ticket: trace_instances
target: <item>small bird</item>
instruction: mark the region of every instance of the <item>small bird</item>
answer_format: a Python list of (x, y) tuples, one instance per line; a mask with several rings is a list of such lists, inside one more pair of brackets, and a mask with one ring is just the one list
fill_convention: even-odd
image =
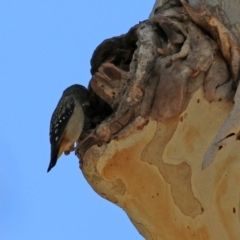
[(72, 150), (74, 150), (74, 144), (79, 138), (83, 129), (84, 123), (86, 121), (83, 109), (84, 106), (89, 104), (89, 95), (88, 91), (83, 85), (75, 84), (65, 89), (60, 100), (59, 101), (57, 106), (52, 115), (50, 126), (50, 133), (51, 153), (51, 157), (49, 166), (46, 172), (49, 172), (56, 164), (58, 159), (62, 154), (64, 152), (68, 153)]

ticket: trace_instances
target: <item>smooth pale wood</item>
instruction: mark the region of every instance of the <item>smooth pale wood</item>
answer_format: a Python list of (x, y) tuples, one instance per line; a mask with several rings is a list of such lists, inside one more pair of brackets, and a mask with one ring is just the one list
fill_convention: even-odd
[(228, 115), (232, 108), (232, 103), (215, 102), (211, 103), (205, 100), (201, 87), (193, 96), (188, 105), (187, 109), (179, 117), (163, 122), (157, 122), (152, 120), (142, 129), (120, 140), (113, 140), (108, 144), (101, 147), (92, 147), (85, 155), (89, 159), (97, 159), (95, 174), (89, 173), (87, 168), (91, 163), (84, 164), (84, 171), (89, 182), (97, 184), (94, 189), (101, 195), (114, 202), (125, 210), (131, 220), (140, 233), (147, 239), (177, 239), (182, 240), (199, 239), (240, 239), (240, 213), (239, 209), (240, 203), (240, 162), (239, 156), (240, 142), (233, 137), (228, 145), (219, 151), (213, 164), (202, 172), (201, 166), (203, 157), (209, 145)]

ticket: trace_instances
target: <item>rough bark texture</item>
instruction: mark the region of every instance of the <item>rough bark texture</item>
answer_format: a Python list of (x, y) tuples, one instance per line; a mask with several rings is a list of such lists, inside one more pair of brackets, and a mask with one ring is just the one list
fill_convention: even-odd
[(114, 113), (101, 124), (78, 145), (77, 153), (81, 161), (81, 169), (87, 181), (98, 194), (124, 209), (139, 232), (147, 239), (240, 239), (240, 166), (239, 147), (240, 113), (239, 66), (240, 58), (239, 35), (235, 17), (229, 20), (220, 6), (196, 6), (196, 1), (172, 1), (157, 1), (149, 20), (143, 22), (133, 27), (124, 35), (105, 40), (94, 52), (91, 62), (93, 75), (88, 88), (112, 107)]

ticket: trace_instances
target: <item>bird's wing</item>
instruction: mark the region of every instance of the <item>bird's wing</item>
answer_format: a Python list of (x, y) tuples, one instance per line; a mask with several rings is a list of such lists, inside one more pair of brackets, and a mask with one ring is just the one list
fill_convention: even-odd
[(59, 148), (59, 144), (63, 136), (68, 123), (74, 111), (75, 105), (73, 97), (68, 98), (70, 99), (64, 99), (64, 102), (60, 100), (52, 116), (50, 126), (50, 133), (51, 153), (51, 158), (50, 165), (53, 167), (56, 163), (58, 155)]

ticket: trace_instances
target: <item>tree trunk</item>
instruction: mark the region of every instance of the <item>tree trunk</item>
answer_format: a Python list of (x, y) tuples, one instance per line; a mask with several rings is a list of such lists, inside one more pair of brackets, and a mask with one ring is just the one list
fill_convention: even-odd
[[(125, 211), (136, 228), (147, 239), (205, 239), (240, 239), (240, 164), (239, 149), (240, 112), (239, 65), (240, 53), (238, 20), (240, 11), (239, 0), (224, 1), (211, 1), (189, 0), (189, 5), (186, 1), (168, 0), (158, 0), (149, 19), (131, 28), (128, 33), (105, 41), (96, 49), (91, 60), (93, 76), (89, 86), (90, 90), (112, 107), (113, 113), (90, 134), (80, 142), (77, 151), (78, 156), (81, 161), (81, 169), (87, 181), (98, 194), (119, 206)], [(203, 5), (207, 3), (212, 6)]]

